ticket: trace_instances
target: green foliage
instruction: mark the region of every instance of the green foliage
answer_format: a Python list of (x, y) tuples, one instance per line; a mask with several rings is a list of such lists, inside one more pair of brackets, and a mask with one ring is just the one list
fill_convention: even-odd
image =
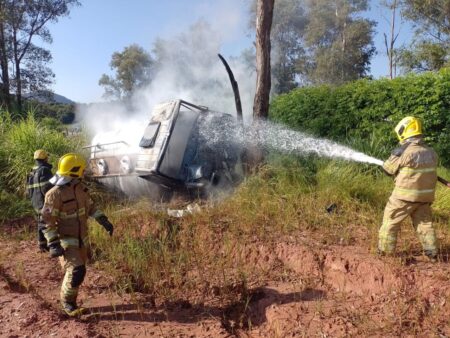
[[(216, 205), (211, 203), (201, 206), (201, 212), (179, 218), (172, 218), (141, 201), (119, 206), (115, 204), (103, 209), (117, 228), (111, 239), (99, 225), (93, 223), (90, 229), (90, 239), (94, 252), (94, 259), (112, 275), (119, 290), (146, 290), (157, 296), (176, 298), (214, 285), (221, 288), (233, 281), (234, 285), (248, 278), (265, 282), (268, 271), (253, 262), (245, 250), (256, 243), (271, 250), (271, 244), (288, 235), (297, 234), (307, 229), (308, 236), (317, 237), (322, 243), (339, 244), (351, 243), (361, 229), (375, 236), (382, 220), (383, 209), (393, 186), (392, 179), (383, 174), (379, 167), (339, 161), (331, 161), (313, 157), (305, 158), (272, 153), (258, 173), (247, 178), (232, 195)], [(443, 215), (450, 208), (449, 189), (438, 187), (436, 206)], [(446, 218), (436, 219), (437, 228), (446, 226)], [(449, 172), (440, 168), (440, 174), (448, 178)], [(336, 205), (334, 210), (327, 212), (327, 206)]]
[(441, 69), (442, 67), (450, 65), (448, 58), (450, 51), (448, 44), (443, 44), (426, 41), (421, 41), (411, 45), (408, 49), (404, 48), (399, 50), (400, 65), (403, 71), (407, 72), (418, 71), (416, 72), (429, 71), (435, 71)]
[(26, 112), (32, 111), (36, 118), (52, 118), (64, 124), (70, 124), (74, 122), (75, 116), (75, 104), (50, 103), (45, 103), (33, 100), (28, 100), (26, 106)]
[(308, 0), (307, 4), (309, 9), (308, 13), (309, 21), (305, 31), (305, 44), (309, 51), (305, 58), (298, 64), (298, 71), (308, 77), (309, 82), (320, 84), (324, 83), (333, 84), (340, 84), (367, 76), (369, 70), (370, 60), (375, 51), (373, 43), (374, 22), (358, 16), (363, 11), (367, 10), (368, 4), (367, 0), (339, 0), (331, 2), (327, 0)]
[[(81, 4), (76, 0), (35, 0), (31, 1), (1, 1), (0, 12), (0, 55), (1, 65), (0, 70), (2, 81), (2, 89), (3, 93), (2, 102), (11, 113), (12, 107), (10, 92), (15, 92), (18, 109), (22, 110), (22, 100), (24, 92), (34, 92), (47, 87), (52, 83), (54, 75), (48, 65), (52, 58), (50, 51), (42, 47), (42, 43), (52, 43), (52, 37), (48, 26), (49, 22), (57, 22), (59, 18), (69, 15), (71, 7)], [(39, 43), (34, 42), (39, 38)]]
[[(271, 105), (270, 117), (276, 121), (284, 123), (293, 128), (342, 142), (350, 139), (365, 140), (356, 145), (357, 149), (362, 146), (366, 152), (374, 156), (387, 155), (389, 148), (394, 146), (397, 141), (393, 131), (394, 126), (405, 116), (410, 115), (419, 117), (423, 120), (426, 139), (438, 152), (444, 165), (450, 164), (450, 88), (450, 69), (444, 69), (437, 73), (426, 73), (419, 75), (411, 75), (390, 80), (386, 79), (374, 80), (361, 80), (337, 87), (327, 86), (301, 88), (276, 98)], [(383, 152), (374, 150), (382, 145)]]
[(99, 85), (105, 87), (105, 97), (113, 97), (118, 99), (127, 98), (137, 89), (142, 86), (149, 83), (151, 79), (151, 69), (154, 62), (150, 54), (141, 47), (136, 44), (133, 44), (124, 48), (123, 52), (117, 52), (113, 53), (110, 65), (111, 69), (115, 71), (115, 75), (114, 77), (104, 74), (101, 77), (99, 81)]
[(2, 189), (0, 192), (0, 222), (6, 220), (12, 219), (29, 215), (33, 215), (33, 210), (30, 201), (21, 198), (15, 194), (9, 193)]
[[(273, 49), (272, 69), (273, 87), (272, 91), (276, 94), (286, 93), (301, 84), (308, 83), (321, 84), (326, 83), (339, 84), (367, 76), (369, 71), (370, 60), (375, 52), (373, 41), (375, 23), (365, 18), (361, 17), (361, 13), (367, 10), (368, 0), (309, 0), (305, 1), (291, 0), (277, 0), (274, 9), (271, 37)], [(250, 26), (255, 28), (256, 8), (256, 0), (251, 2), (251, 13)]]
[(65, 153), (75, 151), (79, 148), (80, 140), (75, 138), (68, 139), (60, 132), (55, 129), (56, 121), (52, 120), (46, 121), (38, 121), (31, 112), (26, 118), (14, 122), (9, 115), (4, 114), (0, 119), (0, 140), (2, 144), (0, 151), (0, 186), (4, 189), (10, 192), (23, 193), (26, 175), (34, 165), (33, 154), (36, 149), (42, 148), (49, 152), (50, 156), (50, 161), (55, 165), (59, 157)]
[(450, 0), (405, 0), (401, 2), (403, 16), (414, 24), (415, 30), (415, 38), (409, 47), (400, 50), (400, 64), (404, 71), (408, 72), (413, 71), (419, 72), (433, 70), (438, 70), (449, 65), (450, 47)]
[(402, 2), (403, 8), (403, 15), (407, 18), (413, 21), (416, 25), (416, 31), (424, 33), (429, 33), (428, 35), (442, 41), (450, 35), (450, 0), (429, 0), (425, 1), (421, 0), (405, 0)]

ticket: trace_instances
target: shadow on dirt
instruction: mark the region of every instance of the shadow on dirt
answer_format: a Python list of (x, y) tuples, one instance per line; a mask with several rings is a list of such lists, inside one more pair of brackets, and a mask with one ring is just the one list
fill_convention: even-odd
[(281, 305), (291, 303), (309, 301), (314, 301), (324, 299), (326, 295), (324, 291), (309, 288), (299, 292), (281, 293), (274, 289), (265, 287), (249, 290), (249, 291), (240, 301), (230, 304), (224, 307), (216, 306), (206, 306), (202, 304), (192, 304), (185, 300), (180, 300), (172, 302), (167, 302), (160, 306), (155, 306), (153, 301), (137, 304), (125, 304), (113, 306), (93, 307), (88, 309), (91, 313), (85, 316), (85, 320), (95, 322), (110, 320), (145, 322), (159, 322), (168, 321), (182, 323), (195, 323), (207, 319), (214, 318), (221, 318), (222, 326), (230, 333), (234, 333), (239, 329), (244, 329), (261, 325), (267, 321), (266, 314), (266, 309), (272, 305)]
[(236, 328), (242, 329), (247, 329), (259, 326), (263, 324), (267, 321), (266, 310), (273, 305), (282, 305), (292, 303), (311, 301), (316, 301), (325, 299), (326, 295), (325, 291), (309, 288), (305, 289), (299, 292), (281, 293), (274, 289), (266, 287), (264, 287), (253, 290), (247, 302), (241, 302), (233, 304), (224, 309), (222, 323), (229, 333), (234, 333)]

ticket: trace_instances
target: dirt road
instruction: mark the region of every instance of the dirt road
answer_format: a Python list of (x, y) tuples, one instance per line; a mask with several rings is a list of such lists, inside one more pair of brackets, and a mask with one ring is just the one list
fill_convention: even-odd
[(450, 337), (450, 267), (445, 254), (437, 264), (430, 263), (419, 255), (402, 258), (379, 258), (369, 252), (367, 246), (359, 244), (327, 246), (306, 238), (300, 232), (266, 248), (263, 243), (254, 243), (247, 248), (248, 259), (269, 268), (277, 264), (279, 272), (275, 279), (265, 281), (264, 286), (247, 289), (246, 301), (233, 304), (222, 304), (212, 296), (207, 302), (195, 303), (182, 299), (171, 302), (152, 298), (152, 295), (137, 293), (130, 294), (118, 292), (114, 287), (114, 281), (94, 266), (90, 265), (79, 299), (90, 311), (80, 319), (68, 319), (61, 314), (58, 307), (58, 296), (62, 273), (57, 261), (37, 252), (34, 242), (28, 240), (14, 241), (1, 240), (0, 273), (0, 337), (234, 337), (345, 337), (349, 336), (382, 337), (414, 336), (419, 337)]

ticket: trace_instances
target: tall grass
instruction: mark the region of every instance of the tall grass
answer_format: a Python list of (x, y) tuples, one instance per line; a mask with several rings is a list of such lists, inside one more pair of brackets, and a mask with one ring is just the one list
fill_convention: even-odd
[[(231, 302), (239, 299), (248, 285), (255, 286), (269, 278), (279, 278), (276, 262), (260, 264), (259, 256), (272, 252), (279, 238), (301, 234), (318, 237), (322, 243), (345, 245), (358, 240), (364, 240), (366, 245), (374, 249), (377, 230), (380, 224), (384, 207), (393, 186), (392, 179), (383, 175), (378, 166), (320, 159), (313, 157), (298, 157), (270, 154), (266, 163), (258, 173), (245, 179), (233, 194), (218, 202), (203, 202), (202, 211), (182, 218), (168, 217), (164, 208), (157, 208), (145, 201), (119, 201), (103, 199), (104, 210), (116, 227), (113, 238), (109, 238), (104, 230), (93, 221), (89, 225), (93, 260), (114, 278), (117, 289), (128, 291), (144, 290), (167, 299), (196, 295), (197, 299), (214, 295)], [(26, 212), (27, 204), (18, 198), (23, 190), (25, 177), (33, 164), (32, 156), (35, 149), (43, 148), (50, 152), (53, 164), (62, 153), (77, 150), (82, 140), (66, 137), (42, 124), (31, 115), (22, 120), (14, 121), (4, 114), (0, 121), (0, 160), (1, 210), (6, 218)], [(434, 207), (438, 228), (448, 232), (450, 203), (449, 191), (439, 186)], [(386, 151), (376, 142), (355, 143), (351, 146), (382, 158)], [(369, 236), (362, 239), (353, 235), (360, 229), (365, 229)], [(450, 179), (450, 171), (440, 168), (439, 174)]]
[(71, 138), (70, 139), (60, 132), (50, 128), (36, 119), (31, 112), (26, 118), (18, 120), (14, 120), (7, 114), (3, 113), (0, 117), (0, 139), (2, 146), (0, 152), (0, 184), (2, 188), (14, 193), (23, 194), (25, 186), (25, 178), (27, 174), (34, 165), (33, 154), (36, 149), (45, 149), (50, 155), (50, 161), (55, 165), (59, 157), (66, 152), (76, 151), (80, 147), (81, 139)]
[[(212, 293), (221, 295), (220, 290), (235, 290), (237, 285), (256, 285), (277, 272), (275, 266), (270, 267), (256, 264), (252, 257), (273, 251), (275, 243), (285, 236), (304, 232), (308, 236), (316, 234), (322, 243), (345, 245), (361, 240), (374, 251), (378, 229), (380, 225), (384, 206), (393, 187), (392, 179), (384, 175), (378, 167), (352, 163), (331, 161), (314, 158), (295, 158), (286, 156), (272, 155), (266, 165), (255, 175), (247, 178), (234, 194), (218, 203), (202, 204), (202, 212), (175, 219), (145, 203), (130, 203), (123, 206), (109, 205), (106, 210), (117, 229), (113, 238), (109, 238), (99, 226), (91, 224), (91, 238), (95, 260), (113, 276), (117, 282), (116, 286), (122, 290), (146, 290), (158, 296), (170, 298), (196, 294), (206, 297)], [(437, 206), (439, 210), (450, 210), (447, 191), (439, 188)], [(438, 228), (447, 230), (446, 218), (436, 217)], [(355, 233), (366, 230), (370, 237), (356, 239)], [(326, 207), (335, 203), (335, 209), (327, 212)], [(231, 292), (223, 292), (230, 297), (239, 297)]]
[(77, 151), (82, 143), (82, 137), (74, 138), (75, 137), (68, 138), (52, 125), (47, 122), (36, 119), (31, 111), (25, 118), (14, 118), (9, 114), (4, 112), (0, 112), (0, 217), (0, 221), (33, 214), (30, 202), (25, 199), (25, 187), (26, 176), (34, 165), (33, 155), (34, 151), (41, 148), (46, 150), (50, 155), (50, 162), (55, 166), (59, 157), (66, 152), (70, 152)]

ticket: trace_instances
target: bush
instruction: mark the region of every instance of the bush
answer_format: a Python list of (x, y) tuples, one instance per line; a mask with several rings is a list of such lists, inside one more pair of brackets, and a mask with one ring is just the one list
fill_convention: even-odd
[(75, 151), (79, 149), (80, 139), (74, 138), (67, 138), (60, 132), (53, 129), (54, 121), (46, 123), (36, 120), (33, 114), (29, 114), (26, 118), (14, 121), (8, 115), (4, 114), (0, 119), (0, 138), (2, 145), (0, 152), (0, 186), (8, 191), (23, 194), (25, 186), (25, 179), (27, 174), (34, 165), (33, 154), (36, 149), (42, 148), (49, 152), (50, 156), (50, 161), (55, 165), (59, 157), (65, 153)]
[(14, 194), (9, 193), (3, 190), (0, 190), (0, 223), (3, 221), (16, 218), (21, 217), (28, 215), (33, 215), (33, 210), (30, 201), (25, 200)]
[(426, 139), (438, 152), (444, 165), (450, 165), (450, 86), (450, 69), (444, 69), (437, 73), (426, 73), (419, 75), (410, 75), (392, 80), (387, 79), (373, 80), (359, 80), (339, 87), (325, 86), (300, 88), (275, 98), (271, 105), (270, 116), (273, 120), (284, 123), (292, 128), (310, 132), (317, 136), (330, 138), (337, 141), (343, 141), (349, 138), (366, 140), (370, 136), (379, 143), (389, 145), (386, 149), (395, 146), (396, 138), (393, 133), (393, 128), (404, 116), (411, 115), (421, 118), (424, 123)]

